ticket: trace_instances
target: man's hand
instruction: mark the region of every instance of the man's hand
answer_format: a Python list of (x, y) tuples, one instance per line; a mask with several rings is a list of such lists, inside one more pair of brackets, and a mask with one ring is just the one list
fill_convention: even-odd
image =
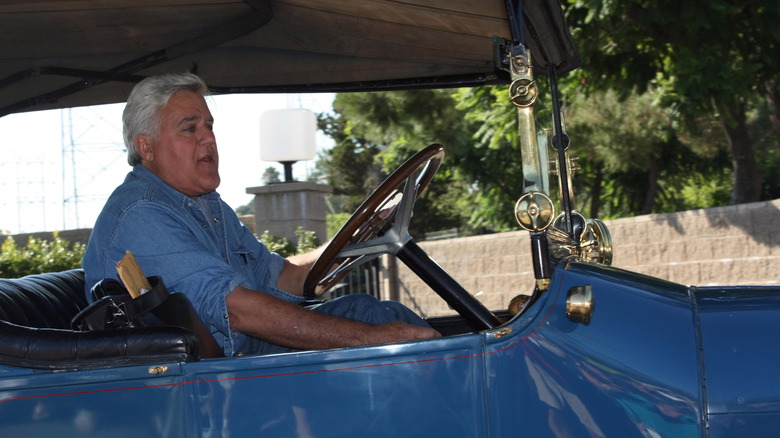
[(306, 278), (312, 266), (328, 244), (326, 244), (306, 253), (288, 257), (285, 261), (285, 265), (279, 276), (278, 287), (283, 290), (294, 295), (303, 296), (303, 286)]

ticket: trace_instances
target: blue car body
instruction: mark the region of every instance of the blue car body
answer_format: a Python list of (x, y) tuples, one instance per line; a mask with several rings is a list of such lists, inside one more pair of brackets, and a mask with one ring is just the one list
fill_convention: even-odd
[[(780, 329), (780, 287), (708, 288), (686, 287), (609, 267), (577, 262), (556, 266), (551, 287), (521, 314), (496, 329), (416, 342), (255, 357), (224, 358), (76, 371), (47, 371), (0, 367), (0, 433), (4, 436), (48, 436), (93, 433), (103, 436), (331, 436), (449, 436), (453, 437), (558, 436), (667, 436), (744, 437), (773, 436), (780, 421), (778, 347), (756, 335)], [(565, 310), (568, 290), (588, 285), (593, 292), (594, 312), (588, 324), (570, 321)]]

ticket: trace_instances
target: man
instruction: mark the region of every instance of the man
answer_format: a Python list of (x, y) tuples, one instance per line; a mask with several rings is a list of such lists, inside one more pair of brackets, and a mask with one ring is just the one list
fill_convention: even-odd
[(101, 278), (117, 278), (115, 266), (128, 249), (132, 252), (146, 275), (159, 275), (170, 291), (186, 293), (227, 356), (239, 354), (262, 354), (300, 349), (320, 349), (432, 338), (440, 335), (410, 310), (395, 302), (380, 302), (366, 295), (348, 296), (309, 309), (301, 306), (303, 281), (320, 251), (285, 259), (267, 250), (238, 220), (237, 216), (220, 198), (216, 190), (220, 182), (218, 149), (213, 129), (214, 121), (204, 98), (208, 90), (201, 79), (191, 73), (146, 78), (132, 90), (123, 114), (124, 138), (132, 171), (110, 197), (96, 222), (82, 263), (86, 273), (86, 294)]

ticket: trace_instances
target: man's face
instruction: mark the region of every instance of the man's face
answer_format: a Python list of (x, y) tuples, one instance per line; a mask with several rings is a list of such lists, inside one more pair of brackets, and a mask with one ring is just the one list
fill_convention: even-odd
[(160, 123), (159, 132), (156, 139), (146, 136), (138, 136), (135, 141), (142, 158), (142, 164), (171, 186), (191, 198), (212, 192), (219, 186), (220, 180), (218, 169), (218, 153), (216, 141), (213, 131), (213, 118), (204, 99), (200, 94), (187, 90), (181, 90), (172, 95), (167, 104), (158, 111)]

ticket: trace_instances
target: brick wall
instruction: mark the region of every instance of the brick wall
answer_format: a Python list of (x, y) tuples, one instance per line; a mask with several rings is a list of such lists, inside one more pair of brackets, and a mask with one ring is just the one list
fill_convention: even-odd
[[(780, 200), (675, 213), (651, 215), (607, 221), (614, 245), (613, 266), (688, 285), (780, 285)], [(506, 233), (418, 243), (424, 250), (468, 291), (478, 294), (478, 298), (490, 309), (504, 308), (511, 298), (520, 293), (530, 293), (534, 283), (530, 253), (530, 240), (527, 232)], [(398, 299), (426, 316), (452, 314), (446, 304), (407, 268), (399, 263)]]

